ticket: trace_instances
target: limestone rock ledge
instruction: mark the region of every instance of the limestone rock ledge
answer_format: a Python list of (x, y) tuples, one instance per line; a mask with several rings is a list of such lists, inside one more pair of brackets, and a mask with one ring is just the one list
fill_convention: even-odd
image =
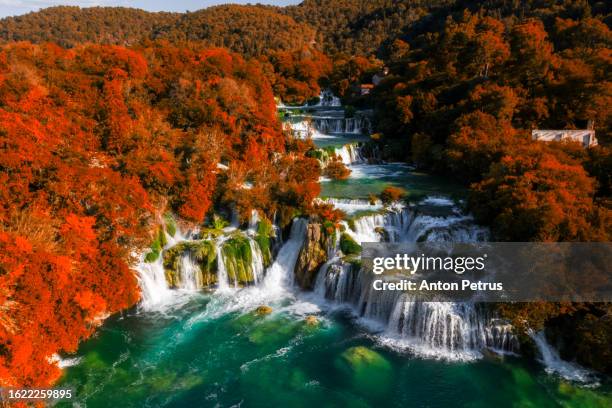
[(300, 251), (294, 270), (296, 283), (303, 289), (309, 290), (313, 289), (317, 273), (320, 268), (328, 259), (328, 249), (334, 244), (335, 238), (335, 233), (329, 234), (321, 223), (316, 223), (312, 222), (308, 224), (305, 241)]

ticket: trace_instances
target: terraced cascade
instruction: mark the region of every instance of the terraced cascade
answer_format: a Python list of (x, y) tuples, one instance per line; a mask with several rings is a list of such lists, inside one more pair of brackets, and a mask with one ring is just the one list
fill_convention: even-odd
[[(99, 407), (214, 407), (323, 406), (327, 407), (426, 406), (435, 408), (453, 406), (488, 407), (603, 407), (612, 406), (611, 383), (583, 373), (582, 368), (562, 362), (542, 335), (534, 335), (535, 359), (520, 349), (511, 327), (482, 306), (470, 303), (416, 303), (405, 294), (373, 291), (361, 268), (360, 253), (363, 242), (487, 241), (489, 233), (462, 210), (460, 189), (428, 175), (419, 175), (406, 165), (362, 162), (350, 158), (351, 177), (346, 183), (324, 182), (322, 198), (348, 213), (338, 230), (328, 231), (303, 218), (296, 218), (283, 238), (279, 228), (253, 214), (248, 225), (218, 225), (216, 229), (187, 232), (165, 227), (137, 267), (143, 297), (139, 307), (108, 319), (95, 337), (83, 343), (76, 354), (62, 357), (65, 373), (60, 385), (75, 389), (76, 406)], [(400, 185), (412, 193), (407, 202), (386, 204), (368, 197), (389, 184)], [(331, 150), (335, 139), (346, 145), (347, 135), (319, 133)], [(339, 110), (343, 108), (335, 103), (316, 108)], [(347, 143), (363, 143), (364, 135), (357, 135)]]

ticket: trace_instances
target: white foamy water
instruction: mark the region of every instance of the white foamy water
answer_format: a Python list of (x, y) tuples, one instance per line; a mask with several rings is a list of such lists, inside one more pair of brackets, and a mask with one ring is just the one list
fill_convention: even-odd
[(543, 331), (536, 333), (530, 330), (529, 335), (534, 341), (540, 354), (541, 360), (540, 360), (545, 367), (546, 373), (558, 375), (566, 380), (583, 383), (595, 383), (596, 379), (593, 373), (577, 364), (565, 361), (561, 359), (558, 353), (547, 341)]
[(334, 207), (343, 211), (347, 214), (353, 214), (360, 211), (377, 211), (383, 208), (382, 202), (380, 200), (376, 200), (371, 203), (370, 201), (359, 199), (347, 199), (327, 198), (320, 201), (334, 205)]
[(362, 154), (361, 147), (356, 144), (346, 144), (341, 147), (335, 149), (335, 155), (339, 157), (343, 164), (347, 165), (365, 162), (366, 160)]
[(439, 196), (429, 196), (418, 203), (422, 205), (444, 206), (453, 206), (455, 205), (454, 201), (447, 197)]
[(349, 165), (348, 167), (351, 171), (349, 178), (355, 179), (372, 178), (393, 178), (400, 177), (406, 174), (406, 171), (411, 170), (410, 166), (396, 163), (384, 164), (374, 164), (358, 163)]
[(169, 287), (167, 283), (163, 266), (161, 255), (155, 262), (151, 263), (144, 262), (143, 258), (136, 267), (137, 275), (141, 291), (141, 301), (140, 305), (143, 309), (148, 310), (159, 308), (169, 303), (175, 297), (175, 293)]
[(267, 270), (263, 279), (259, 285), (236, 289), (217, 290), (211, 301), (203, 312), (190, 319), (189, 324), (193, 324), (202, 321), (216, 318), (225, 314), (239, 311), (248, 312), (261, 305), (276, 305), (283, 300), (291, 299), (293, 304), (289, 309), (286, 305), (283, 310), (293, 310), (297, 311), (310, 310), (318, 310), (314, 305), (297, 301), (294, 296), (293, 273), (297, 259), (305, 238), (307, 222), (302, 219), (296, 219), (293, 223), (289, 238), (280, 249), (274, 262)]

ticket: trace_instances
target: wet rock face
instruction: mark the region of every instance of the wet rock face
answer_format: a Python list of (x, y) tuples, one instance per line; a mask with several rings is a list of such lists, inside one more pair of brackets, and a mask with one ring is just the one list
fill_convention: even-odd
[(316, 275), (321, 266), (328, 260), (328, 256), (327, 249), (331, 241), (332, 237), (325, 233), (324, 229), (320, 223), (309, 223), (304, 244), (301, 249), (294, 270), (295, 276), (295, 280), (302, 289), (312, 289), (316, 279)]

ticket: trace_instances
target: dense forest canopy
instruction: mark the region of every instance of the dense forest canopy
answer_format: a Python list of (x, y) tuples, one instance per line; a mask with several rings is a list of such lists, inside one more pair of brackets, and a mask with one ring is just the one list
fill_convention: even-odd
[(273, 51), (288, 51), (302, 48), (311, 44), (314, 40), (315, 32), (309, 25), (298, 23), (292, 18), (278, 13), (277, 8), (262, 6), (248, 6), (227, 5), (212, 7), (198, 11), (184, 14), (170, 25), (157, 27), (152, 34), (153, 39), (167, 39), (172, 42), (202, 42), (208, 46), (224, 47), (247, 56), (257, 56)]
[(0, 41), (28, 41), (36, 43), (53, 42), (65, 47), (72, 47), (89, 42), (101, 44), (126, 45), (135, 44), (144, 38), (148, 38), (158, 27), (170, 24), (179, 18), (179, 14), (162, 12), (154, 13), (131, 8), (115, 7), (100, 7), (82, 8), (74, 6), (59, 6), (43, 9), (37, 12), (32, 12), (21, 16), (9, 17), (0, 20)]
[(85, 8), (62, 6), (49, 8), (15, 17), (10, 17), (0, 20), (0, 40), (9, 41), (53, 42), (65, 47), (72, 47), (85, 42), (119, 45), (133, 45), (145, 40), (166, 39), (175, 44), (198, 43), (205, 46), (224, 47), (247, 56), (259, 55), (272, 51), (288, 51), (311, 45), (315, 37), (315, 30), (307, 24), (299, 23), (289, 16), (280, 14), (275, 7), (257, 6), (223, 5), (186, 13), (154, 13), (136, 9), (113, 7), (97, 7)]
[(59, 376), (59, 370), (47, 360), (57, 351), (74, 351), (79, 341), (92, 333), (99, 317), (126, 308), (139, 300), (136, 279), (130, 268), (132, 252), (150, 243), (163, 214), (169, 211), (194, 224), (205, 223), (212, 212), (233, 206), (244, 218), (254, 209), (271, 218), (274, 213), (286, 225), (296, 213), (309, 212), (318, 193), (319, 162), (304, 155), (310, 145), (286, 137), (277, 121), (272, 90), (259, 64), (218, 48), (194, 51), (172, 47), (165, 43), (130, 49), (116, 46), (90, 45), (64, 49), (52, 44), (38, 45), (19, 43), (0, 48), (0, 288), (0, 377), (5, 384), (36, 385), (48, 384)]

